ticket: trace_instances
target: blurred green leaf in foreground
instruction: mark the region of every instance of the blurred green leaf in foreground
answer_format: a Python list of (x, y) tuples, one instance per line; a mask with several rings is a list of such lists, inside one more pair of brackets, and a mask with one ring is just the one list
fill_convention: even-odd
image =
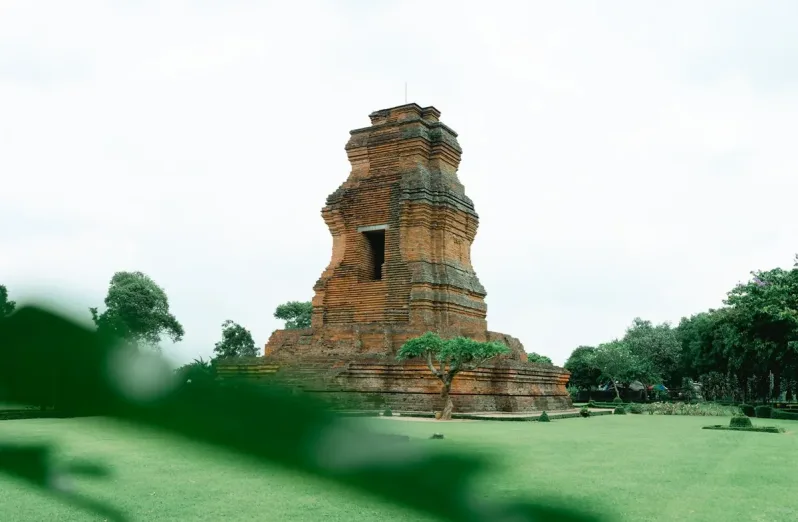
[[(0, 321), (0, 401), (40, 405), (55, 397), (56, 408), (73, 415), (102, 415), (141, 426), (161, 429), (197, 441), (248, 456), (255, 461), (275, 464), (344, 484), (362, 492), (450, 521), (473, 522), (522, 522), (526, 521), (591, 522), (600, 518), (575, 511), (551, 499), (521, 500), (515, 503), (485, 503), (473, 485), (477, 474), (485, 469), (485, 462), (466, 455), (429, 453), (396, 438), (365, 431), (330, 412), (310, 398), (292, 395), (291, 391), (239, 382), (228, 384), (211, 381), (188, 382), (177, 378), (160, 355), (122, 344), (108, 333), (92, 331), (56, 314), (34, 307), (25, 307)], [(66, 480), (71, 473), (101, 474), (102, 467), (90, 463), (71, 469), (57, 469), (47, 446), (11, 446), (0, 443), (0, 471), (112, 520), (126, 520), (123, 514), (71, 492)]]

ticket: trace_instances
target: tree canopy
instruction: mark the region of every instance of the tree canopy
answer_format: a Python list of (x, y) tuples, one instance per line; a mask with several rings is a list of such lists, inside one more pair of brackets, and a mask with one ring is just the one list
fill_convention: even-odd
[(239, 324), (227, 319), (222, 325), (222, 339), (215, 344), (214, 351), (215, 355), (220, 358), (235, 357), (254, 357), (258, 355), (258, 351), (250, 331)]
[(310, 301), (304, 302), (290, 301), (278, 306), (274, 314), (275, 318), (285, 321), (285, 329), (302, 329), (311, 327), (312, 305)]
[(547, 356), (541, 355), (534, 352), (528, 352), (527, 355), (527, 363), (538, 364), (553, 365), (552, 360)]
[(569, 381), (571, 385), (576, 387), (581, 390), (589, 390), (598, 384), (602, 372), (594, 366), (593, 359), (593, 354), (597, 348), (589, 346), (579, 346), (574, 350), (563, 367), (571, 373)]
[(433, 332), (428, 332), (421, 336), (409, 340), (398, 350), (397, 360), (405, 360), (415, 358), (422, 358), (426, 361), (430, 370), (442, 383), (441, 395), (444, 400), (444, 409), (441, 416), (442, 421), (450, 419), (453, 408), (450, 393), (452, 382), (458, 373), (465, 370), (473, 370), (483, 365), (491, 359), (497, 356), (510, 353), (510, 349), (501, 342), (481, 342), (463, 337), (458, 337), (444, 340)]
[(4, 317), (12, 314), (16, 307), (16, 302), (9, 300), (7, 288), (3, 285), (0, 285), (0, 317)]
[(98, 330), (111, 332), (117, 336), (140, 345), (145, 345), (158, 350), (163, 335), (167, 335), (174, 342), (180, 341), (184, 334), (183, 327), (170, 312), (168, 299), (164, 290), (149, 277), (141, 272), (116, 272), (111, 280), (107, 296), (104, 301), (106, 309), (100, 314), (97, 308), (90, 308), (93, 320)]
[(599, 345), (592, 354), (592, 365), (601, 372), (601, 376), (610, 380), (616, 393), (616, 397), (620, 398), (618, 383), (627, 383), (636, 379), (641, 371), (641, 363), (638, 357), (632, 353), (628, 344), (620, 340), (614, 340), (600, 345)]
[(749, 280), (734, 286), (728, 293), (722, 307), (683, 317), (675, 329), (666, 323), (657, 325), (637, 317), (621, 339), (602, 345), (596, 350), (579, 346), (564, 365), (571, 373), (571, 383), (583, 389), (589, 388), (595, 381), (593, 372), (599, 369), (603, 376), (619, 382), (638, 380), (645, 384), (667, 382), (670, 386), (683, 387), (690, 381), (701, 381), (705, 398), (733, 398), (737, 400), (772, 400), (782, 396), (782, 391), (786, 389), (785, 399), (793, 399), (798, 381), (798, 256), (792, 269), (779, 268), (752, 272)]

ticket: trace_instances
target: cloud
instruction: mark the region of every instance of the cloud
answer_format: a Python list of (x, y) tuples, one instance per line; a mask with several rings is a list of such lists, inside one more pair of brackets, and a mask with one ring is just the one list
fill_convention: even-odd
[(343, 148), (350, 129), (366, 126), (370, 111), (403, 103), (405, 81), (411, 101), (438, 106), (443, 121), (459, 132), (464, 154), (459, 174), (482, 219), (473, 250), (473, 263), (488, 292), (490, 328), (520, 337), (526, 347), (562, 363), (574, 347), (618, 337), (636, 315), (664, 322), (720, 304), (725, 292), (752, 270), (792, 264), (798, 225), (793, 215), (797, 160), (792, 150), (798, 111), (798, 38), (791, 26), (797, 8), (790, 1), (755, 5), (731, 2), (674, 3), (668, 11), (640, 2), (593, 3), (508, 2), (489, 7), (483, 2), (360, 2), (260, 3), (240, 1), (221, 4), (185, 2), (153, 3), (51, 2), (46, 9), (26, 2), (5, 2), (0, 9), (0, 176), (3, 184), (0, 228), (0, 278), (16, 299), (49, 288), (78, 313), (101, 303), (111, 275), (118, 270), (143, 270), (164, 286), (188, 335), (169, 352), (180, 361), (209, 355), (225, 318), (243, 323), (262, 344), (280, 324), (271, 316), (277, 303), (312, 297), (312, 286), (329, 260), (331, 240), (319, 214), (325, 199), (350, 171)]

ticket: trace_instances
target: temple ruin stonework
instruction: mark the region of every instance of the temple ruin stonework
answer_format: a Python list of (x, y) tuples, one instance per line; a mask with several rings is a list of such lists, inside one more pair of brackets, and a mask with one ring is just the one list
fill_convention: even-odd
[(441, 407), (440, 384), (422, 361), (397, 362), (396, 353), (406, 340), (432, 330), (443, 337), (464, 336), (481, 341), (502, 341), (511, 348), (511, 353), (476, 371), (459, 373), (451, 392), (456, 411), (517, 411), (570, 409), (572, 403), (565, 387), (569, 373), (558, 367), (528, 364), (525, 351), (517, 338), (487, 330), (485, 292), (471, 264), (471, 246), (477, 232), (478, 216), (457, 175), (462, 152), (455, 132), (439, 121), (440, 113), (436, 108), (408, 104), (371, 113), (371, 126), (351, 131), (346, 150), (352, 169), (348, 179), (328, 197), (321, 214), (333, 238), (331, 261), (314, 286), (312, 328), (276, 330), (266, 344), (264, 357), (241, 364), (225, 363), (218, 368), (223, 376), (244, 375), (254, 378), (280, 378), (287, 383), (330, 400), (338, 408), (387, 407), (403, 411), (432, 411)]

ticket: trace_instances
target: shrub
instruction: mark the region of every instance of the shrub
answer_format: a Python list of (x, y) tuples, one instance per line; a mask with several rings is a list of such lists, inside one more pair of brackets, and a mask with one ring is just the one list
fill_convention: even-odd
[(752, 422), (748, 416), (738, 415), (731, 418), (729, 426), (733, 428), (748, 428), (752, 427)]
[(589, 417), (591, 413), (586, 405), (580, 409), (580, 415), (585, 418)]
[(596, 402), (594, 400), (590, 400), (587, 404), (588, 407), (595, 408), (597, 407)]
[(549, 417), (545, 411), (544, 410), (538, 419), (539, 422), (550, 422), (550, 421)]
[(617, 397), (613, 399), (612, 403), (618, 405), (623, 404), (623, 400), (619, 397)]
[(567, 390), (572, 400), (572, 401), (576, 401), (578, 399), (579, 393), (579, 389), (575, 386), (569, 386), (568, 385)]
[(766, 405), (763, 405), (755, 407), (755, 416), (758, 418), (771, 418), (773, 407)]
[(639, 404), (632, 404), (629, 409), (630, 413), (635, 414), (642, 414), (644, 410), (642, 406)]
[(754, 406), (747, 404), (740, 404), (740, 409), (745, 416), (750, 417), (755, 417), (755, 410)]
[(388, 417), (393, 416), (392, 411), (390, 408), (386, 408), (383, 413), (383, 416)]
[(705, 403), (694, 403), (690, 404), (684, 403), (652, 403), (641, 407), (650, 414), (669, 415), (708, 416), (731, 416), (740, 412), (738, 407), (718, 405), (718, 404), (703, 402)]
[(718, 425), (712, 426), (704, 426), (703, 429), (718, 430), (743, 431), (759, 432), (772, 433), (785, 433), (785, 429), (773, 426), (739, 427), (734, 427)]
[(798, 420), (798, 413), (793, 413), (784, 411), (777, 409), (773, 409), (771, 413), (771, 419), (794, 420)]
[(614, 414), (619, 415), (624, 415), (626, 414), (626, 410), (622, 407), (616, 407), (614, 410)]

